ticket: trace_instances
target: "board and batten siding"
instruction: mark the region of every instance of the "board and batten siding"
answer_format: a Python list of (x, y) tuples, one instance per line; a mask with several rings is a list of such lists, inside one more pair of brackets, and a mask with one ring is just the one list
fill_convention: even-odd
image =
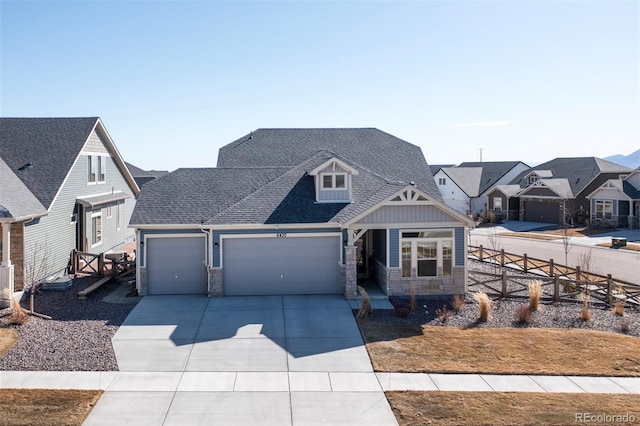
[[(133, 240), (135, 233), (133, 229), (127, 228), (135, 203), (135, 198), (132, 191), (111, 157), (106, 158), (107, 169), (104, 183), (98, 184), (88, 184), (88, 166), (87, 155), (80, 154), (76, 160), (65, 182), (50, 207), (47, 215), (26, 224), (25, 229), (25, 260), (46, 257), (51, 275), (64, 271), (68, 264), (71, 252), (76, 248), (76, 224), (71, 222), (71, 217), (74, 212), (77, 197), (84, 197), (92, 195), (109, 193), (113, 190), (125, 192), (131, 197), (123, 201), (122, 212), (123, 216), (120, 231), (116, 230), (115, 221), (117, 216), (114, 204), (111, 219), (106, 219), (106, 208), (103, 214), (103, 244), (89, 249), (90, 253), (101, 253), (117, 248), (129, 240)], [(87, 241), (91, 242), (91, 214), (87, 209), (85, 224)]]
[(357, 225), (377, 224), (398, 223), (442, 222), (450, 222), (455, 220), (448, 214), (434, 206), (430, 205), (400, 205), (396, 206), (383, 206), (357, 221)]

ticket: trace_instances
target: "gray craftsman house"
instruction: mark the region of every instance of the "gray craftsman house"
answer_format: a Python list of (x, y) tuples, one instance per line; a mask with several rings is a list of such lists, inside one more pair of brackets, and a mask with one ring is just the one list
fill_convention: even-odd
[(127, 226), (139, 190), (100, 119), (94, 118), (0, 118), (0, 245), (1, 260), (0, 281), (2, 288), (11, 291), (21, 290), (26, 279), (49, 277), (65, 272), (73, 249), (94, 253), (104, 253), (121, 247), (126, 241), (132, 241), (135, 235)]
[(290, 294), (342, 294), (353, 298), (359, 279), (374, 282), (388, 295), (408, 295), (413, 286), (420, 295), (447, 295), (464, 293), (466, 289), (466, 231), (474, 223), (444, 204), (420, 148), (377, 129), (360, 128), (356, 129), (259, 129), (220, 149), (216, 168), (180, 169), (146, 184), (140, 194), (130, 224), (137, 231), (138, 253), (138, 289), (141, 294), (273, 295)]

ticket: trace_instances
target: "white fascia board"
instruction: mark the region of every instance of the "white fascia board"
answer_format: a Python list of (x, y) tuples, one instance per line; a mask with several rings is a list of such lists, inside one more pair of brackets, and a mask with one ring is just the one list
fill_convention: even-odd
[(111, 152), (115, 154), (115, 157), (112, 157), (115, 161), (121, 173), (122, 173), (133, 192), (135, 197), (140, 193), (140, 189), (134, 179), (127, 167), (123, 159), (116, 146), (105, 127), (100, 118), (98, 118), (94, 130), (99, 126), (99, 130), (105, 137), (108, 148)]
[(244, 224), (222, 225), (206, 225), (198, 226), (199, 228), (208, 229), (215, 229), (216, 231), (223, 230), (268, 230), (291, 229), (330, 229), (341, 228), (341, 224), (334, 222), (328, 222), (326, 223), (294, 224)]
[(334, 163), (344, 169), (348, 172), (353, 175), (358, 175), (358, 171), (354, 168), (343, 161), (336, 157), (332, 157), (332, 158), (326, 161), (320, 165), (309, 172), (309, 175), (314, 176), (318, 174), (322, 170)]
[(469, 198), (470, 200), (471, 196), (465, 192), (463, 188), (459, 186), (455, 180), (451, 176), (447, 174), (444, 168), (441, 168), (438, 172), (438, 173), (442, 172), (445, 176), (447, 176), (452, 183), (468, 198)]
[(193, 224), (134, 224), (130, 224), (126, 227), (141, 230), (164, 230), (185, 229), (201, 229), (201, 225)]

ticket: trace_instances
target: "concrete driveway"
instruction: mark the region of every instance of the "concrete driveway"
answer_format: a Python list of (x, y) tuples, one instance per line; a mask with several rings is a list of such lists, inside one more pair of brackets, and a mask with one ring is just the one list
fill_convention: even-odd
[(337, 424), (397, 425), (395, 419), (372, 367), (349, 305), (342, 296), (276, 296), (209, 298), (201, 296), (147, 296), (133, 309), (112, 340), (120, 371), (86, 421), (85, 425), (133, 423), (140, 425), (206, 424), (237, 425), (286, 425)]

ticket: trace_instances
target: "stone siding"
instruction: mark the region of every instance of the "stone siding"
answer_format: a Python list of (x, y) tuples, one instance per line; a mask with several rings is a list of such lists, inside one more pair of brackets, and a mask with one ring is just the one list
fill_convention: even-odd
[(216, 267), (208, 268), (209, 280), (209, 297), (224, 297), (223, 283), (223, 279), (222, 268)]
[(379, 284), (386, 284), (381, 288), (386, 289), (386, 294), (390, 296), (410, 296), (412, 287), (415, 288), (417, 296), (445, 296), (457, 294), (465, 294), (467, 289), (467, 284), (465, 280), (465, 267), (454, 268), (453, 275), (448, 277), (420, 278), (415, 277), (407, 278), (401, 277), (401, 268), (388, 268), (383, 273), (383, 281), (379, 280)]

